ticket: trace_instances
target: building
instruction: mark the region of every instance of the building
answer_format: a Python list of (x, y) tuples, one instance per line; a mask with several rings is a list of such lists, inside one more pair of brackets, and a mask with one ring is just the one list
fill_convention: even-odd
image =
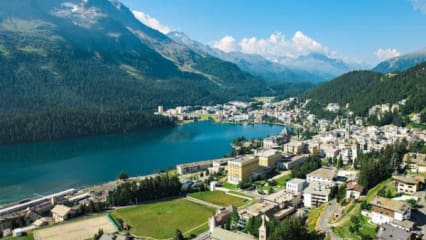
[(282, 135), (278, 136), (272, 136), (264, 139), (263, 142), (263, 148), (268, 149), (278, 148), (289, 141), (289, 139), (288, 135)]
[(268, 218), (264, 215), (262, 215), (262, 220), (261, 227), (260, 225), (258, 232), (259, 230), (259, 240), (267, 240), (268, 227), (266, 222), (266, 218)]
[(280, 210), (279, 206), (277, 204), (269, 202), (270, 201), (262, 201), (246, 207), (242, 209), (241, 208), (238, 212), (239, 217), (240, 217), (238, 225), (243, 228), (245, 227), (248, 221), (251, 217), (254, 217), (263, 214), (269, 217), (273, 216), (273, 214), (274, 214)]
[(415, 238), (413, 233), (405, 231), (401, 229), (385, 223), (381, 225), (376, 235), (376, 240), (414, 240)]
[(356, 182), (354, 181), (348, 181), (346, 184), (346, 199), (348, 199), (352, 198), (357, 199), (362, 195), (364, 188)]
[(164, 109), (162, 105), (159, 105), (158, 108), (157, 113), (161, 114), (164, 113)]
[(318, 144), (311, 143), (307, 145), (307, 149), (308, 153), (314, 155), (318, 155), (320, 153), (319, 148), (319, 144)]
[(303, 191), (303, 202), (305, 207), (315, 207), (329, 201), (329, 199), (330, 189), (332, 185), (318, 182), (311, 182), (307, 188)]
[(313, 183), (309, 183), (309, 185), (303, 192), (303, 202), (305, 207), (313, 207), (318, 206), (324, 203), (329, 201), (329, 199), (330, 189), (331, 185), (317, 182), (311, 182)]
[(405, 164), (406, 164), (410, 170), (418, 173), (422, 173), (426, 172), (426, 154), (416, 153), (409, 153), (405, 154), (403, 159)]
[(251, 173), (251, 180), (255, 181), (257, 180), (266, 179), (268, 175), (269, 175), (273, 172), (274, 168), (270, 167), (267, 167), (261, 166), (255, 170)]
[(420, 190), (424, 189), (425, 181), (424, 176), (423, 178), (419, 176), (415, 177), (394, 176), (393, 176), (393, 178), (395, 182), (396, 189), (398, 193), (413, 194)]
[(280, 209), (283, 209), (287, 207), (298, 207), (301, 202), (301, 195), (299, 194), (294, 194), (289, 192), (285, 190), (282, 190), (275, 192), (262, 198), (263, 201), (274, 204), (279, 206)]
[(308, 174), (307, 175), (307, 182), (309, 183), (314, 182), (318, 182), (327, 184), (331, 184), (334, 183), (334, 180), (336, 176), (336, 172), (334, 169), (324, 168), (320, 168)]
[(208, 160), (205, 161), (195, 162), (180, 164), (176, 165), (176, 167), (178, 174), (182, 175), (194, 173), (203, 171), (208, 170), (213, 167), (221, 166), (225, 164), (230, 160), (234, 159), (232, 158), (224, 158), (220, 159)]
[(301, 164), (305, 161), (307, 155), (295, 155), (291, 154), (291, 156), (287, 157), (284, 158), (284, 160), (279, 162), (277, 166), (280, 169), (286, 170), (290, 170), (294, 167)]
[(377, 224), (389, 223), (395, 220), (402, 221), (410, 219), (411, 215), (411, 209), (410, 205), (402, 201), (398, 201), (386, 198), (381, 197), (377, 197), (370, 203), (371, 207), (371, 212), (372, 213), (368, 214), (372, 221)]
[(290, 180), (286, 183), (286, 191), (291, 193), (296, 194), (302, 193), (307, 184), (306, 180), (298, 178), (294, 178)]
[(223, 225), (231, 216), (232, 212), (236, 211), (236, 208), (232, 205), (225, 208), (218, 209), (213, 217), (209, 219), (210, 232), (211, 230), (212, 232), (214, 227)]
[(233, 184), (237, 184), (241, 182), (244, 182), (249, 180), (251, 176), (251, 173), (259, 167), (258, 160), (258, 159), (253, 156), (249, 155), (247, 155), (242, 157), (233, 159), (228, 161), (228, 182)]
[(261, 166), (275, 168), (277, 164), (277, 162), (281, 160), (282, 158), (282, 154), (279, 152), (275, 150), (269, 149), (271, 150), (267, 150), (259, 152), (255, 155), (258, 157), (260, 167)]
[(284, 145), (283, 148), (284, 153), (292, 153), (297, 155), (303, 153), (305, 146), (306, 145), (302, 142), (296, 141), (292, 141), (294, 142), (290, 142)]
[(244, 233), (239, 231), (235, 232), (223, 229), (219, 227), (214, 227), (208, 232), (202, 234), (192, 239), (195, 240), (226, 240), (230, 239), (235, 240), (255, 240), (256, 238), (249, 234)]
[(70, 217), (71, 212), (71, 208), (68, 207), (64, 205), (57, 205), (51, 210), (52, 216), (55, 222), (62, 222), (66, 220)]

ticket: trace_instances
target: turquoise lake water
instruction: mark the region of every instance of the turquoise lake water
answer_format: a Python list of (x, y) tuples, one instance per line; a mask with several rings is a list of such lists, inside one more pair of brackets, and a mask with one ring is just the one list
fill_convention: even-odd
[(280, 133), (283, 127), (267, 125), (243, 125), (215, 124), (211, 122), (201, 122), (183, 125), (168, 129), (152, 130), (133, 134), (104, 136), (61, 141), (9, 146), (0, 147), (0, 204), (27, 198), (31, 198), (67, 189), (93, 185), (115, 179), (121, 169), (131, 176), (148, 174), (174, 167), (180, 163), (212, 159), (221, 157), (231, 151), (230, 141), (240, 136), (248, 138), (261, 138)]

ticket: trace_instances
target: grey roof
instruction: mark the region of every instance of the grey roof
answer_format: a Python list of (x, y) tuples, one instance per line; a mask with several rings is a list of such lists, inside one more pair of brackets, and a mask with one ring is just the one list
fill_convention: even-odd
[(301, 184), (306, 182), (306, 180), (304, 179), (298, 178), (294, 178), (290, 180), (286, 183), (299, 184)]
[(393, 227), (392, 225), (388, 224), (382, 224), (376, 236), (377, 239), (382, 240), (407, 240), (411, 238), (412, 233), (408, 232), (405, 231), (399, 228)]

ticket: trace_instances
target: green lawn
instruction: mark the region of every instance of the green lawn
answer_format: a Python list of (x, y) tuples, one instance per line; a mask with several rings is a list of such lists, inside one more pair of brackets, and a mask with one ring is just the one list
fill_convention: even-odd
[(327, 208), (327, 204), (324, 204), (320, 206), (315, 208), (310, 209), (310, 211), (308, 217), (306, 221), (306, 225), (307, 225), (309, 231), (314, 232), (312, 231), (316, 231), (318, 221), (323, 213)]
[(285, 187), (287, 182), (291, 179), (291, 174), (287, 174), (289, 175), (286, 175), (276, 179), (274, 180), (278, 183), (277, 184), (283, 187)]
[(357, 232), (352, 232), (349, 230), (350, 224), (350, 222), (348, 222), (342, 226), (341, 227), (337, 227), (333, 229), (333, 232), (340, 237), (346, 239), (362, 239), (361, 234), (365, 236), (370, 236), (373, 240), (376, 234), (376, 225), (368, 222), (368, 218), (363, 216), (362, 215), (360, 224), (361, 226), (359, 233)]
[(207, 191), (205, 192), (198, 192), (190, 194), (190, 196), (198, 199), (218, 205), (226, 207), (226, 206), (233, 205), (237, 207), (244, 205), (246, 201), (246, 199), (241, 198), (234, 196), (229, 195), (222, 191)]
[(238, 189), (237, 185), (236, 185), (226, 182), (227, 183), (223, 183), (223, 187), (231, 190), (237, 190)]
[(20, 237), (15, 237), (9, 236), (11, 237), (2, 238), (2, 240), (34, 240), (33, 234), (31, 233), (28, 234), (28, 235)]
[(180, 229), (184, 233), (192, 230), (197, 233), (198, 226), (202, 227), (208, 220), (208, 218), (212, 216), (214, 209), (182, 199), (175, 199), (177, 200), (164, 201), (156, 203), (146, 204), (114, 210), (111, 214), (115, 219), (122, 218), (125, 222), (131, 226), (130, 232), (135, 235), (161, 239), (167, 238), (171, 238), (175, 236), (176, 229)]
[(366, 200), (367, 202), (371, 202), (377, 195), (379, 191), (387, 185), (392, 179), (390, 178), (388, 179), (383, 181), (374, 187), (369, 190), (366, 196)]
[(219, 122), (219, 118), (218, 115), (214, 114), (200, 114), (200, 121), (213, 120), (215, 122)]

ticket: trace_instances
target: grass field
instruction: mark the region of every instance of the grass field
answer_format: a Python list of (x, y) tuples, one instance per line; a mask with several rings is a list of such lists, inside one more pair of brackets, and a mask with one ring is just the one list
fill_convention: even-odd
[(387, 185), (392, 179), (390, 178), (388, 179), (383, 181), (377, 185), (373, 188), (371, 188), (368, 192), (366, 196), (366, 200), (367, 202), (371, 202), (377, 195), (379, 191)]
[(317, 227), (318, 221), (323, 213), (327, 208), (327, 204), (324, 204), (320, 206), (315, 208), (312, 208), (309, 213), (308, 217), (306, 221), (306, 225), (307, 225), (309, 231), (316, 231)]
[(214, 209), (182, 199), (177, 199), (175, 200), (165, 201), (156, 203), (139, 205), (115, 210), (111, 214), (115, 219), (122, 218), (124, 222), (131, 226), (130, 232), (135, 235), (142, 237), (148, 237), (160, 239), (170, 238), (175, 237), (176, 229), (180, 229), (184, 234), (188, 235), (188, 232), (196, 232), (207, 229), (206, 225), (208, 218), (212, 216)]
[(2, 240), (34, 240), (33, 234), (31, 233), (28, 234), (28, 235), (20, 237), (15, 237), (9, 236), (11, 237), (2, 238)]
[(208, 202), (218, 205), (226, 207), (226, 206), (233, 205), (238, 207), (244, 205), (246, 201), (245, 199), (234, 196), (228, 195), (224, 192), (220, 191), (208, 191), (204, 192), (198, 192), (190, 194), (191, 197), (199, 199)]
[(237, 185), (226, 182), (224, 184), (223, 182), (223, 187), (231, 190), (236, 190), (238, 189)]
[(215, 114), (200, 114), (200, 121), (213, 120), (215, 122), (219, 122), (219, 117)]
[[(362, 239), (362, 238), (359, 233), (355, 233), (350, 231), (349, 227), (351, 226), (350, 222), (348, 222), (342, 226), (334, 228), (333, 232), (340, 237), (346, 239)], [(360, 233), (365, 236), (371, 237), (373, 240), (376, 234), (376, 225), (369, 223), (367, 217), (362, 216), (360, 219), (361, 219), (360, 225), (361, 225)]]
[(93, 237), (97, 233), (99, 229), (103, 229), (104, 233), (111, 233), (117, 231), (117, 230), (107, 217), (104, 215), (97, 215), (99, 216), (89, 218), (85, 218), (82, 220), (76, 219), (70, 222), (65, 222), (61, 224), (55, 225), (51, 227), (42, 228), (38, 230), (34, 230), (34, 240), (75, 240), (88, 239)]
[(286, 187), (286, 183), (292, 178), (290, 173), (289, 175), (288, 173), (288, 175), (283, 176), (279, 178), (275, 179), (278, 185), (280, 185), (280, 186), (285, 188)]

